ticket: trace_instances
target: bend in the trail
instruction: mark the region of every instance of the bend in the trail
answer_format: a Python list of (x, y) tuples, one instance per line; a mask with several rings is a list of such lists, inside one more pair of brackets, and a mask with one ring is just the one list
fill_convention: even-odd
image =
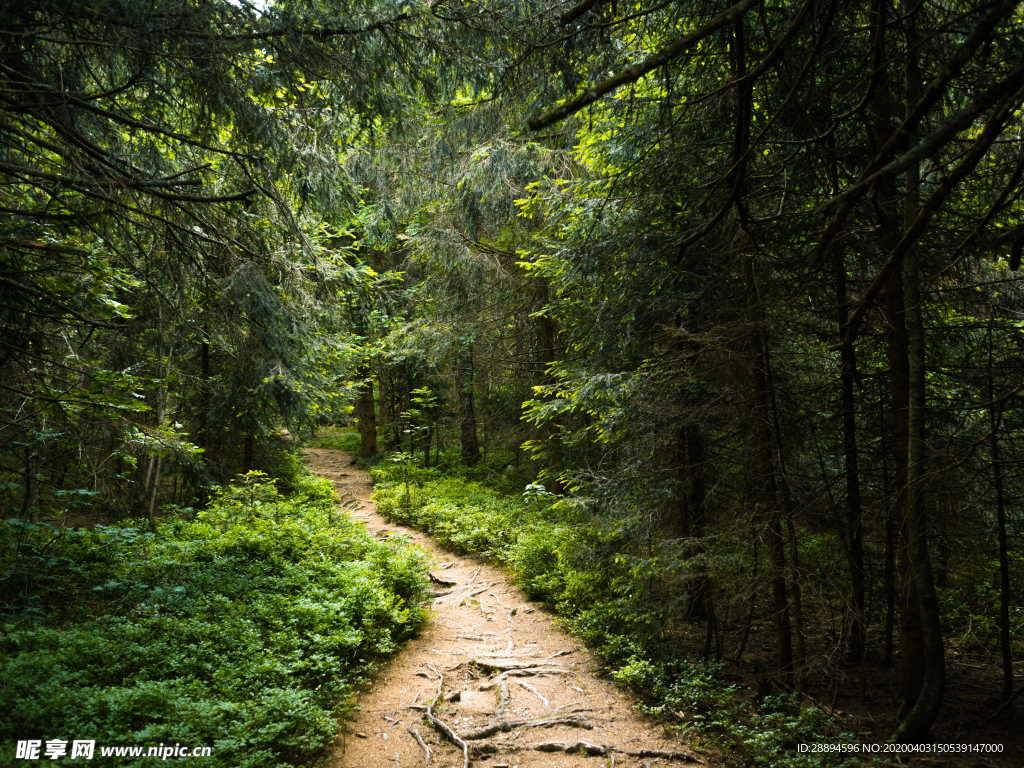
[(306, 449), (307, 464), (314, 472), (333, 481), (347, 511), (380, 538), (404, 534), (429, 551), (434, 559), (435, 597), (429, 622), (376, 677), (371, 689), (360, 697), (357, 720), (344, 726), (334, 751), (332, 768), (410, 768), (428, 765), (426, 750), (430, 752), (429, 766), (463, 768), (464, 752), (425, 720), (424, 704), (437, 698), (439, 684), (443, 702), (430, 712), (467, 745), (472, 766), (492, 768), (596, 768), (606, 766), (640, 768), (698, 762), (689, 749), (657, 723), (633, 711), (630, 697), (602, 676), (600, 665), (575, 639), (552, 625), (552, 616), (538, 604), (530, 603), (506, 572), (475, 557), (450, 553), (424, 533), (384, 521), (370, 500), (371, 486), (369, 474), (353, 465), (351, 454), (340, 449)]

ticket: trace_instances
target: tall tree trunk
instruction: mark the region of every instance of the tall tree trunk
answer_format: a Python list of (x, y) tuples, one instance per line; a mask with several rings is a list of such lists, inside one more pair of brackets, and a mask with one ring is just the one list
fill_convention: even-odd
[(465, 466), (474, 466), (480, 461), (480, 450), (477, 432), (477, 425), (474, 401), (475, 377), (473, 353), (471, 344), (466, 344), (460, 357), (458, 377), (459, 381), (460, 411), (460, 435), (462, 462)]
[[(899, 522), (897, 575), (900, 588), (900, 671), (899, 694), (902, 701), (901, 712), (917, 701), (924, 679), (924, 644), (916, 581), (912, 576), (906, 524), (907, 513), (908, 461), (909, 361), (907, 321), (904, 304), (904, 280), (901, 270), (895, 270), (886, 284), (883, 314), (887, 329), (887, 355), (889, 366), (893, 435), (892, 453), (895, 473), (896, 518)], [(893, 133), (896, 110), (891, 97), (888, 70), (882, 67), (872, 97), (871, 143), (876, 150), (886, 144)], [(879, 184), (877, 212), (880, 226), (879, 249), (884, 256), (894, 249), (902, 234), (902, 223), (897, 217), (899, 194), (893, 178)], [(869, 0), (869, 16), (877, 35), (884, 35), (886, 27), (885, 15), (886, 5), (878, 0)], [(885, 41), (877, 41), (876, 52), (886, 49)], [(874, 154), (873, 149), (866, 159), (870, 164)]]
[[(859, 463), (856, 433), (856, 414), (854, 386), (855, 368), (855, 353), (851, 345), (844, 344), (840, 347), (841, 369), (840, 373), (843, 445), (845, 465), (846, 493), (846, 515), (844, 537), (846, 541), (846, 551), (851, 582), (851, 601), (853, 612), (848, 647), (848, 658), (853, 663), (859, 663), (866, 648), (864, 554), (862, 536), (862, 511), (859, 476)], [(839, 339), (845, 338), (849, 319), (846, 265), (841, 251), (836, 257), (836, 288), (838, 304)]]
[[(922, 630), (923, 678), (921, 690), (913, 707), (892, 737), (895, 742), (918, 742), (925, 739), (941, 708), (945, 678), (944, 651), (938, 602), (928, 549), (924, 486), (926, 466), (926, 352), (918, 252), (911, 249), (903, 260), (905, 304), (908, 331), (909, 385), (908, 414), (907, 505), (906, 524), (911, 575), (917, 589)], [(907, 20), (906, 71), (906, 102), (908, 112), (920, 97), (920, 75), (917, 64), (915, 19), (912, 13)], [(913, 164), (906, 173), (907, 188), (904, 207), (904, 227), (909, 228), (917, 216), (919, 205), (919, 167)]]
[(767, 526), (773, 600), (778, 650), (779, 669), (788, 683), (793, 677), (793, 659), (791, 627), (786, 581), (786, 566), (771, 443), (769, 420), (769, 409), (759, 313), (759, 306), (754, 275), (753, 255), (748, 252), (744, 256), (748, 314), (749, 340), (751, 354), (755, 404), (754, 417), (760, 472), (763, 483), (764, 519)]
[[(556, 383), (550, 367), (556, 360), (555, 338), (556, 334), (553, 321), (543, 312), (536, 317), (537, 323), (539, 358), (543, 369), (542, 380), (546, 386)], [(547, 485), (547, 489), (552, 493), (560, 495), (565, 493), (565, 489), (559, 476), (563, 468), (563, 453), (561, 439), (561, 424), (559, 418), (552, 418), (547, 423), (549, 471), (552, 478)], [(540, 280), (538, 287), (538, 297), (542, 306), (546, 306), (549, 300), (548, 285)]]
[[(1007, 702), (1012, 696), (1014, 680), (1010, 628), (1010, 574), (1008, 562), (1007, 534), (1004, 489), (998, 435), (1002, 414), (1002, 406), (998, 407), (990, 407), (992, 469), (996, 498), (998, 557), (1000, 573), (1000, 601), (999, 622), (1001, 659), (1003, 667), (1003, 676), (1001, 696), (1002, 701)], [(988, 332), (989, 351), (988, 368), (988, 394), (990, 402), (995, 400), (995, 391), (993, 370), (992, 321), (990, 320)]]
[[(866, 645), (864, 556), (862, 536), (862, 510), (859, 475), (859, 464), (856, 434), (856, 416), (854, 386), (856, 368), (855, 351), (851, 345), (843, 344), (840, 348), (841, 369), (840, 374), (841, 404), (846, 487), (846, 515), (844, 536), (848, 565), (851, 581), (851, 602), (853, 609), (853, 620), (849, 638), (848, 657), (851, 662), (861, 661)], [(845, 339), (849, 317), (849, 302), (845, 256), (842, 248), (837, 248), (835, 256), (835, 282), (838, 311), (839, 340)], [(833, 197), (840, 192), (834, 134), (830, 133), (827, 140), (828, 168)], [(828, 115), (831, 122), (831, 103), (828, 102)]]
[(255, 441), (255, 435), (251, 433), (245, 435), (243, 453), (243, 472), (247, 473), (252, 470), (253, 466), (254, 445)]
[(801, 578), (799, 570), (798, 547), (794, 506), (792, 500), (783, 446), (783, 434), (774, 375), (771, 360), (769, 338), (763, 336), (764, 366), (772, 410), (774, 442), (779, 473), (782, 507), (784, 514), (789, 557), (788, 566), (788, 576), (792, 608), (792, 623), (796, 638), (796, 655), (795, 676), (797, 689), (803, 691), (806, 667), (806, 643), (803, 620)]
[(684, 425), (679, 429), (676, 448), (678, 459), (677, 477), (680, 488), (675, 506), (675, 519), (671, 525), (683, 537), (699, 537), (703, 536), (706, 505), (706, 484), (703, 476), (704, 450), (703, 437), (698, 428), (691, 425)]
[(360, 458), (369, 458), (377, 454), (377, 436), (373, 388), (369, 367), (365, 366), (360, 369), (361, 383), (357, 394), (355, 411), (360, 437)]
[(200, 399), (200, 415), (199, 436), (200, 444), (204, 451), (204, 457), (209, 465), (213, 459), (213, 452), (211, 426), (211, 416), (212, 394), (210, 390), (211, 367), (210, 362), (210, 347), (208, 341), (204, 333), (204, 339), (200, 348), (202, 389)]
[[(886, 505), (884, 525), (884, 591), (886, 608), (885, 612), (883, 636), (883, 656), (882, 667), (887, 669), (891, 666), (893, 653), (893, 635), (895, 612), (895, 548), (893, 524), (893, 505), (890, 499)], [(881, 447), (882, 475), (882, 495), (889, 500), (890, 488), (885, 440), (886, 430), (882, 398), (880, 391), (879, 404), (879, 416)]]
[(379, 398), (377, 423), (381, 428), (392, 423), (394, 419), (392, 396), (389, 379), (391, 374), (382, 370), (378, 375), (378, 390)]

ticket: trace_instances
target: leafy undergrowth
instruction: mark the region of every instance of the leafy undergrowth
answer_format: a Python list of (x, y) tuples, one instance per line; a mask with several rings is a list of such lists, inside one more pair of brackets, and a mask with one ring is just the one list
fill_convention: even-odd
[[(615, 677), (642, 698), (638, 708), (671, 724), (697, 744), (727, 751), (740, 764), (771, 768), (830, 768), (858, 763), (835, 753), (800, 753), (799, 744), (851, 743), (855, 738), (841, 732), (821, 709), (801, 707), (792, 696), (767, 697), (755, 708), (740, 700), (735, 689), (725, 684), (718, 675), (720, 665), (683, 660), (661, 634), (662, 620), (651, 608), (636, 562), (616, 548), (616, 533), (597, 526), (572, 500), (556, 500), (537, 486), (529, 486), (525, 494), (511, 495), (466, 478), (454, 462), (442, 462), (442, 469), (418, 467), (408, 455), (400, 454), (371, 470), (376, 484), (373, 496), (381, 513), (390, 520), (426, 530), (444, 544), (464, 553), (478, 553), (510, 567), (530, 596), (546, 601), (564, 617), (565, 625), (603, 656)], [(478, 466), (469, 472), (482, 477), (487, 470)]]
[(318, 433), (314, 439), (308, 444), (312, 447), (319, 448), (347, 450), (357, 456), (360, 449), (360, 436), (354, 428), (348, 427), (328, 427)]
[[(335, 738), (338, 720), (351, 706), (351, 696), (383, 657), (423, 621), (424, 556), (396, 540), (378, 542), (346, 516), (334, 514), (335, 496), (329, 481), (304, 476), (291, 496), (284, 497), (254, 472), (243, 485), (221, 490), (208, 510), (161, 523), (152, 530), (140, 521), (89, 530), (63, 530), (9, 519), (0, 529), (0, 565), (7, 597), (0, 641), (0, 687), (4, 704), (0, 709), (0, 766), (14, 760), (14, 739), (96, 739), (96, 764), (103, 765), (99, 745), (155, 746), (161, 744), (211, 745), (212, 757), (201, 760), (207, 766), (288, 766), (312, 764)], [(153, 759), (118, 757), (117, 766), (151, 764)]]

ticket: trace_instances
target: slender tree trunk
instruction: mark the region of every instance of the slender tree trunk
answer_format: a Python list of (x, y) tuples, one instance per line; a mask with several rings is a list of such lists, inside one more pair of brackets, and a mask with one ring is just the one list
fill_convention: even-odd
[(211, 463), (213, 459), (213, 450), (211, 428), (211, 416), (210, 412), (212, 400), (210, 388), (211, 369), (210, 362), (210, 346), (205, 336), (200, 350), (202, 387), (200, 401), (199, 428), (200, 442), (207, 464)]
[[(883, 656), (882, 668), (887, 668), (891, 666), (893, 654), (893, 636), (895, 612), (895, 564), (893, 518), (893, 504), (888, 500), (886, 507), (884, 525), (884, 584), (886, 607), (884, 623)], [(884, 444), (885, 428), (884, 420), (882, 420), (882, 473), (883, 495), (888, 498), (890, 492), (889, 488), (888, 467)]]
[[(1010, 627), (1010, 574), (1008, 561), (1007, 533), (1004, 488), (998, 435), (1002, 414), (1002, 408), (990, 407), (992, 468), (996, 497), (998, 556), (1000, 573), (1000, 602), (999, 621), (1001, 658), (1003, 669), (1001, 700), (1007, 702), (1013, 694), (1014, 681)], [(988, 370), (988, 394), (990, 402), (995, 400), (995, 391), (993, 371), (992, 321), (990, 321), (988, 332), (989, 351)]]
[(477, 432), (477, 425), (474, 401), (475, 378), (473, 352), (471, 344), (467, 344), (463, 350), (459, 363), (460, 426), (461, 456), (462, 463), (466, 466), (474, 466), (480, 461), (480, 450)]
[(247, 473), (252, 470), (255, 438), (254, 434), (250, 433), (245, 436), (243, 452), (243, 472)]
[(759, 313), (752, 254), (746, 253), (744, 259), (748, 312), (749, 339), (751, 354), (755, 405), (754, 414), (760, 473), (763, 481), (764, 514), (768, 535), (772, 590), (778, 650), (779, 669), (787, 682), (791, 682), (793, 671), (793, 659), (791, 627), (786, 581), (786, 561), (784, 551), (769, 425), (769, 409)]
[(785, 520), (789, 559), (787, 572), (791, 597), (793, 629), (796, 636), (796, 658), (795, 677), (798, 690), (803, 690), (806, 661), (806, 644), (803, 620), (801, 578), (799, 570), (798, 547), (794, 507), (792, 501), (783, 445), (781, 418), (777, 400), (775, 378), (771, 361), (769, 339), (763, 336), (764, 366), (772, 410), (774, 442), (781, 484), (781, 497)]
[[(855, 368), (855, 357), (853, 347), (845, 344), (840, 347), (841, 363), (840, 381), (846, 489), (846, 516), (844, 536), (851, 582), (851, 601), (853, 612), (848, 648), (848, 658), (852, 663), (860, 662), (866, 643), (864, 555), (862, 536), (862, 511), (859, 476), (859, 461), (856, 434), (856, 412), (854, 386)], [(845, 338), (849, 319), (846, 268), (842, 253), (838, 253), (836, 260), (836, 288), (838, 304), (839, 339)]]

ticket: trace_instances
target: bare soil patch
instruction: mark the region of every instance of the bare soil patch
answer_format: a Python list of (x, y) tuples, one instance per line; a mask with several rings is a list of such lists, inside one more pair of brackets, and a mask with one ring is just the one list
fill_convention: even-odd
[(368, 474), (353, 464), (351, 455), (343, 450), (306, 448), (309, 469), (333, 481), (347, 511), (378, 537), (407, 536), (433, 555), (434, 597), (430, 621), (377, 676), (371, 689), (360, 697), (358, 718), (341, 730), (333, 756), (332, 768), (409, 768), (426, 765), (426, 749), (430, 750), (430, 766), (460, 768), (466, 758), (450, 737), (429, 724), (424, 705), (436, 698), (440, 686), (443, 702), (428, 713), (466, 744), (472, 766), (493, 768), (594, 768), (611, 764), (625, 768), (664, 767), (709, 762), (654, 721), (633, 711), (633, 700), (602, 675), (601, 665), (578, 642), (554, 625), (552, 615), (539, 604), (531, 603), (506, 572), (475, 557), (453, 554), (421, 532), (384, 521), (370, 500), (371, 484)]

